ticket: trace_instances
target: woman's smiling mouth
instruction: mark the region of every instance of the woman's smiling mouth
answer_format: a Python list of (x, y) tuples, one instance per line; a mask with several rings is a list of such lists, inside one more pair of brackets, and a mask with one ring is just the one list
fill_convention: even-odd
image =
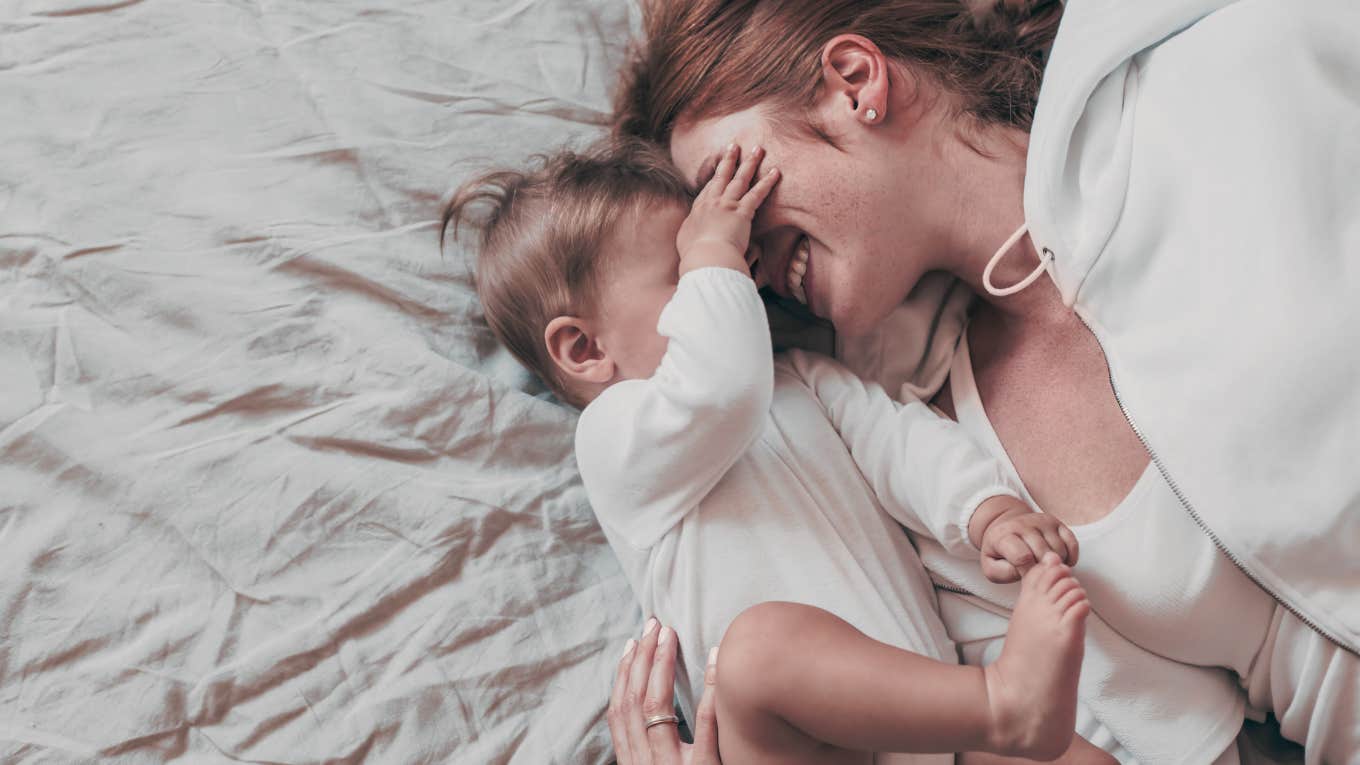
[(794, 253), (789, 262), (785, 279), (789, 293), (796, 299), (805, 306), (809, 305), (804, 282), (810, 262), (810, 244), (807, 237), (803, 236), (799, 240)]

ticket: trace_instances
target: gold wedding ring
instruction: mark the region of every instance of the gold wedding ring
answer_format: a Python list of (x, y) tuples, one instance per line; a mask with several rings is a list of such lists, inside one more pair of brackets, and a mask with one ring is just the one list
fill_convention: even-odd
[(679, 717), (672, 715), (656, 715), (645, 718), (645, 729), (649, 729), (657, 725), (666, 724), (678, 724), (680, 721)]

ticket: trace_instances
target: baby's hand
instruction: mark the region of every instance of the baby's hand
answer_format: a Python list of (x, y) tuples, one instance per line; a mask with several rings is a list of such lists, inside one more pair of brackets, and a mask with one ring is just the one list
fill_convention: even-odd
[(1017, 582), (1022, 575), (1041, 560), (1046, 552), (1052, 551), (1068, 565), (1075, 565), (1078, 557), (1078, 543), (1072, 531), (1053, 516), (1037, 512), (1021, 501), (1011, 497), (1000, 496), (985, 500), (976, 512), (986, 519), (980, 542), (982, 572), (991, 581), (1001, 583)]
[(677, 246), (681, 260), (679, 270), (681, 275), (698, 268), (712, 266), (726, 267), (749, 273), (748, 251), (753, 216), (779, 179), (779, 171), (769, 168), (753, 186), (752, 181), (765, 153), (759, 146), (746, 157), (739, 157), (740, 151), (734, 144), (725, 151), (713, 175), (694, 201), (689, 215), (682, 225), (677, 236)]

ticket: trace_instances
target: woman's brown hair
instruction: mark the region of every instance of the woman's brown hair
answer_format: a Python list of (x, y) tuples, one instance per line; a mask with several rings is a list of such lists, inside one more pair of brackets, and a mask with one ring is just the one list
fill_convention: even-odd
[(556, 316), (587, 316), (596, 308), (598, 282), (605, 267), (603, 249), (616, 226), (630, 212), (645, 204), (690, 203), (687, 187), (662, 151), (639, 141), (622, 139), (603, 143), (583, 152), (563, 151), (537, 158), (537, 166), (524, 170), (495, 170), (478, 176), (458, 188), (444, 209), (440, 240), (450, 228), (456, 240), (466, 225), (478, 229), (475, 283), (486, 321), (499, 340), (561, 399), (578, 407), (582, 403), (569, 391), (547, 351), (543, 331)]
[(615, 99), (614, 132), (666, 146), (678, 121), (726, 115), (764, 102), (797, 110), (811, 106), (822, 81), (821, 48), (836, 35), (854, 32), (874, 42), (886, 56), (933, 80), (957, 98), (961, 111), (982, 123), (1030, 129), (1043, 70), (1062, 12), (1061, 0), (992, 0), (968, 3), (963, 0), (644, 0), (644, 38), (633, 52)]

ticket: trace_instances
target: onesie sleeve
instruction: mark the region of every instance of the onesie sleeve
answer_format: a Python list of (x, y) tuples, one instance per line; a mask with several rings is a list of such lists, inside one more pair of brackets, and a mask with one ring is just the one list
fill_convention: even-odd
[(979, 553), (968, 539), (968, 523), (978, 506), (989, 497), (1003, 495), (1019, 497), (996, 459), (985, 453), (958, 424), (938, 415), (919, 399), (897, 403), (879, 385), (866, 382), (831, 358), (796, 351), (789, 354), (793, 368), (816, 395), (884, 509), (908, 529), (935, 538), (952, 554), (972, 557)]
[(706, 496), (759, 435), (766, 422), (773, 391), (773, 361), (768, 322), (754, 282), (746, 275), (729, 268), (701, 268), (681, 276), (674, 296), (661, 313), (657, 331), (668, 339), (668, 347), (654, 375), (647, 379), (622, 381), (611, 386), (585, 408), (576, 430), (577, 460), (590, 501), (601, 521), (636, 548), (650, 548)]

